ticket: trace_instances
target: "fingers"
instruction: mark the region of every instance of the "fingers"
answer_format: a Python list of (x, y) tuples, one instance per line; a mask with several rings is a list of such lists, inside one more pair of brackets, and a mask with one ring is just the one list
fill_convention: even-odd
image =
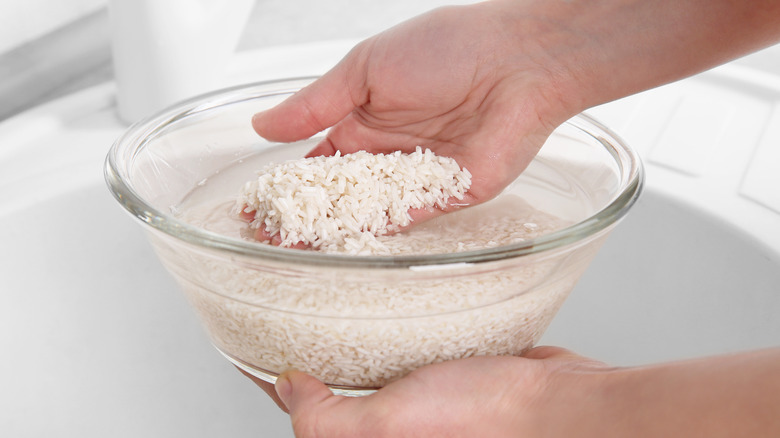
[(306, 157), (331, 156), (339, 151), (344, 155), (363, 150), (376, 154), (383, 153), (392, 153), (399, 150), (405, 153), (412, 153), (417, 146), (424, 145), (430, 146), (434, 150), (436, 145), (430, 144), (429, 140), (403, 132), (394, 132), (394, 130), (381, 127), (373, 127), (368, 123), (356, 116), (357, 111), (351, 113), (330, 128), (328, 135), (311, 150), (307, 153)]
[(254, 210), (248, 211), (246, 211), (247, 208), (245, 204), (244, 206), (238, 213), (240, 219), (241, 219), (247, 222), (251, 222), (255, 217), (255, 212)]
[(365, 85), (365, 72), (360, 61), (362, 50), (356, 47), (337, 65), (323, 76), (273, 108), (253, 115), (252, 126), (259, 135), (271, 141), (290, 142), (305, 139), (335, 124), (346, 117), (355, 108), (365, 103), (368, 94)]
[[(269, 243), (274, 246), (282, 246), (284, 243), (284, 247), (298, 249), (307, 249), (311, 246), (302, 242), (289, 243), (285, 244), (280, 233), (272, 233), (268, 231), (264, 224), (261, 223), (253, 232), (252, 236), (257, 242)], [(256, 211), (254, 210), (247, 212), (245, 207), (239, 213), (239, 218), (250, 223), (255, 220)]]
[[(467, 192), (463, 199), (449, 198), (445, 207), (423, 208), (409, 210), (409, 215), (411, 219), (411, 223), (393, 232), (402, 232), (410, 228), (454, 210), (476, 204), (479, 201)], [(260, 224), (252, 233), (252, 237), (258, 242), (269, 243), (274, 246), (283, 246), (287, 248), (300, 249), (311, 249), (311, 245), (303, 242), (285, 243), (279, 233), (273, 234), (267, 230), (264, 224)], [(255, 218), (256, 213), (254, 210), (247, 212), (245, 206), (239, 213), (239, 217), (246, 222), (252, 222)], [(324, 144), (322, 149), (316, 148), (312, 151), (324, 154), (329, 154), (328, 145)]]
[(275, 385), (254, 376), (236, 366), (239, 371), (251, 380), (272, 398), (277, 405), (294, 419), (300, 417), (301, 413), (316, 412), (318, 406), (326, 400), (336, 397), (328, 387), (315, 378), (302, 372), (291, 370), (279, 375)]
[(361, 418), (360, 410), (354, 405), (362, 402), (358, 399), (334, 395), (328, 387), (315, 378), (305, 373), (293, 370), (286, 372), (279, 376), (275, 386), (278, 397), (285, 405), (290, 416), (295, 435), (299, 437), (313, 437), (336, 436), (347, 437), (367, 435), (357, 431), (356, 425), (361, 423)]
[(309, 249), (310, 245), (303, 242), (285, 243), (279, 233), (273, 234), (269, 233), (265, 227), (266, 226), (260, 225), (256, 230), (254, 236), (255, 240), (259, 242), (270, 242), (271, 245), (276, 246), (282, 246), (286, 248), (301, 249)]
[(409, 210), (409, 215), (411, 219), (410, 225), (401, 229), (403, 230), (418, 225), (424, 222), (438, 217), (444, 214), (453, 212), (459, 209), (478, 204), (480, 201), (467, 192), (461, 200), (453, 197), (449, 198), (445, 207), (443, 208), (436, 207), (432, 208), (427, 208), (413, 209)]
[(315, 421), (320, 412), (327, 410), (328, 401), (338, 402), (338, 398), (322, 383), (315, 378), (299, 371), (289, 371), (278, 376), (276, 384), (272, 384), (256, 377), (237, 367), (241, 373), (246, 376), (271, 397), (274, 402), (285, 412), (289, 414), (297, 436), (321, 436), (321, 430), (314, 430), (315, 427), (322, 427), (323, 423)]
[(305, 157), (308, 158), (322, 156), (333, 156), (338, 149), (337, 148), (330, 139), (326, 137), (326, 138), (317, 144), (313, 149), (309, 151)]
[(236, 367), (239, 371), (255, 383), (259, 387), (270, 396), (277, 405), (281, 409), (286, 412), (288, 412), (286, 407), (277, 394), (275, 388), (274, 384), (267, 382), (252, 375), (240, 368)]
[(292, 370), (283, 373), (278, 377), (275, 386), (276, 392), (279, 398), (286, 406), (291, 416), (304, 412), (315, 410), (318, 405), (322, 404), (325, 400), (336, 397), (327, 386), (315, 378), (305, 373), (298, 371)]

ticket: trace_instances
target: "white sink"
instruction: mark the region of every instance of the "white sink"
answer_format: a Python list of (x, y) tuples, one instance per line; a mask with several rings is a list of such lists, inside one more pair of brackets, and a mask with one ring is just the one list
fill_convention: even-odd
[[(38, 108), (0, 124), (0, 349), (0, 429), (4, 436), (146, 437), (151, 436), (293, 436), (286, 416), (260, 391), (223, 359), (211, 345), (177, 287), (156, 260), (139, 227), (111, 198), (102, 179), (102, 161), (112, 141), (126, 128), (114, 117), (113, 84), (105, 84)], [(686, 172), (664, 163), (655, 145), (671, 141), (667, 123), (664, 135), (648, 142), (649, 125), (636, 122), (657, 96), (667, 96), (675, 90), (667, 88), (593, 110), (630, 141), (651, 144), (639, 150), (648, 156), (647, 192), (609, 240), (546, 334), (543, 342), (561, 345), (618, 365), (637, 364), (780, 344), (780, 213), (774, 209), (773, 196), (747, 187), (751, 174), (739, 169), (739, 179), (716, 171), (718, 184), (709, 183), (715, 176), (705, 168)], [(292, 48), (267, 49), (237, 57), (227, 84), (259, 79), (321, 73), (349, 49), (351, 42), (336, 42)], [(727, 70), (683, 81), (682, 90), (711, 85), (739, 95), (747, 89), (765, 93), (769, 118), (778, 105), (780, 86)], [(743, 161), (747, 167), (760, 152), (751, 147)], [(735, 179), (739, 190), (729, 192), (723, 184)], [(750, 138), (759, 143), (767, 138), (766, 129)], [(631, 107), (635, 117), (625, 117)]]
[[(632, 212), (613, 233), (552, 324), (541, 342), (570, 347), (580, 352), (617, 365), (629, 365), (723, 353), (761, 347), (780, 346), (780, 138), (780, 76), (734, 64), (594, 109), (590, 112), (615, 130), (641, 154), (647, 170), (647, 190)], [(763, 54), (774, 58), (776, 73), (780, 75), (780, 52), (776, 46)], [(762, 65), (760, 58), (743, 60)]]
[(642, 196), (628, 216), (611, 235), (556, 317), (543, 338), (542, 343), (564, 346), (614, 365), (635, 365), (780, 345), (780, 271), (777, 253), (747, 234), (717, 218), (651, 189)]

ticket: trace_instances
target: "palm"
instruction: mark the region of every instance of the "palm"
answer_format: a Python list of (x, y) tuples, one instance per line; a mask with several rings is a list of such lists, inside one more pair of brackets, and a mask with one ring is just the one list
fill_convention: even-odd
[(299, 372), (287, 376), (298, 389), (299, 395), (288, 407), (281, 402), (272, 385), (249, 376), (275, 400), (282, 408), (290, 413), (294, 427), (302, 436), (336, 436), (335, 431), (341, 436), (419, 436), (432, 437), (489, 436), (494, 437), (515, 436), (520, 429), (534, 437), (531, 426), (538, 416), (539, 401), (551, 376), (562, 373), (594, 373), (609, 369), (604, 364), (556, 347), (538, 347), (530, 351), (523, 357), (474, 357), (425, 366), (390, 384), (370, 396), (353, 398), (334, 396), (326, 386), (312, 377)]
[[(530, 75), (517, 73), (524, 70), (521, 65), (515, 69), (499, 68), (493, 60), (503, 58), (481, 21), (473, 20), (479, 26), (471, 29), (451, 25), (452, 15), (446, 10), (439, 10), (402, 24), (360, 44), (336, 67), (311, 86), (274, 109), (254, 119), (255, 128), (264, 137), (280, 141), (292, 141), (306, 138), (330, 126), (326, 139), (313, 150), (309, 155), (331, 155), (337, 150), (347, 153), (362, 149), (377, 153), (399, 150), (409, 152), (419, 145), (429, 148), (440, 155), (453, 157), (472, 174), (472, 186), (463, 203), (475, 204), (492, 198), (521, 172), (539, 149), (553, 127), (540, 122), (536, 103), (540, 99)], [(494, 48), (488, 52), (481, 46)], [(473, 38), (478, 31), (482, 38)]]

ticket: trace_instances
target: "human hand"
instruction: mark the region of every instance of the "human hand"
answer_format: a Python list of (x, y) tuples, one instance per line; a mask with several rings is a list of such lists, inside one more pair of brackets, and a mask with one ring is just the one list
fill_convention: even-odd
[(735, 436), (780, 437), (780, 348), (769, 349), (635, 367), (611, 367), (557, 347), (536, 347), (521, 357), (475, 357), (425, 366), (365, 397), (353, 398), (333, 395), (327, 387), (312, 377), (294, 370), (283, 374), (275, 386), (252, 377), (289, 414), (297, 437), (433, 437), (600, 437), (731, 437)]
[[(417, 144), (454, 159), (472, 173), (472, 185), (465, 199), (457, 202), (457, 206), (481, 203), (495, 196), (527, 166), (556, 126), (587, 108), (688, 76), (777, 41), (780, 35), (777, 19), (780, 15), (780, 4), (772, 1), (746, 2), (695, 0), (685, 2), (621, 0), (584, 3), (540, 0), (495, 0), (464, 6), (438, 9), (401, 24), (359, 44), (339, 64), (320, 79), (276, 107), (255, 116), (252, 125), (260, 135), (274, 141), (288, 142), (305, 139), (331, 126), (328, 135), (309, 155), (329, 155), (338, 150), (345, 154), (362, 149), (378, 154), (398, 150), (411, 152)], [(442, 213), (441, 209), (410, 212), (417, 222)]]
[[(572, 111), (559, 109), (560, 102), (552, 91), (552, 76), (549, 67), (554, 61), (540, 48), (519, 50), (514, 27), (504, 20), (506, 8), (515, 6), (491, 2), (489, 6), (471, 6), (440, 9), (413, 19), (365, 41), (357, 46), (332, 70), (311, 85), (272, 109), (256, 115), (252, 122), (259, 135), (271, 140), (286, 142), (307, 138), (331, 126), (326, 138), (308, 155), (333, 155), (337, 149), (344, 154), (363, 149), (375, 153), (387, 153), (397, 150), (411, 152), (420, 144), (437, 154), (451, 157), (472, 173), (472, 185), (465, 199), (456, 201), (459, 207), (491, 199), (523, 170), (555, 127), (571, 115)], [(413, 220), (421, 221), (442, 211), (412, 211)]]
[(290, 415), (297, 437), (409, 437), (413, 436), (436, 437), (514, 437), (521, 433), (526, 437), (540, 436), (541, 431), (550, 429), (545, 424), (560, 407), (550, 405), (550, 392), (562, 387), (564, 381), (579, 385), (579, 392), (572, 387), (567, 388), (566, 395), (572, 403), (577, 393), (589, 395), (588, 387), (608, 366), (556, 347), (541, 347), (530, 350), (524, 357), (475, 357), (426, 366), (368, 396), (355, 398), (334, 395), (326, 386), (311, 376), (295, 371), (284, 373), (277, 382), (275, 392), (273, 386), (250, 376), (264, 390)]

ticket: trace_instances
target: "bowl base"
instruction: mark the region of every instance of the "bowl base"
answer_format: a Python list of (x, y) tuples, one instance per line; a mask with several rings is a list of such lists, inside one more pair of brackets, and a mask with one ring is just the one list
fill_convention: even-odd
[[(279, 374), (268, 371), (249, 364), (235, 357), (215, 346), (216, 349), (229, 361), (234, 365), (245, 372), (255, 377), (271, 384), (275, 384)], [(370, 395), (377, 391), (378, 388), (367, 388), (325, 384), (335, 395), (355, 397)]]

